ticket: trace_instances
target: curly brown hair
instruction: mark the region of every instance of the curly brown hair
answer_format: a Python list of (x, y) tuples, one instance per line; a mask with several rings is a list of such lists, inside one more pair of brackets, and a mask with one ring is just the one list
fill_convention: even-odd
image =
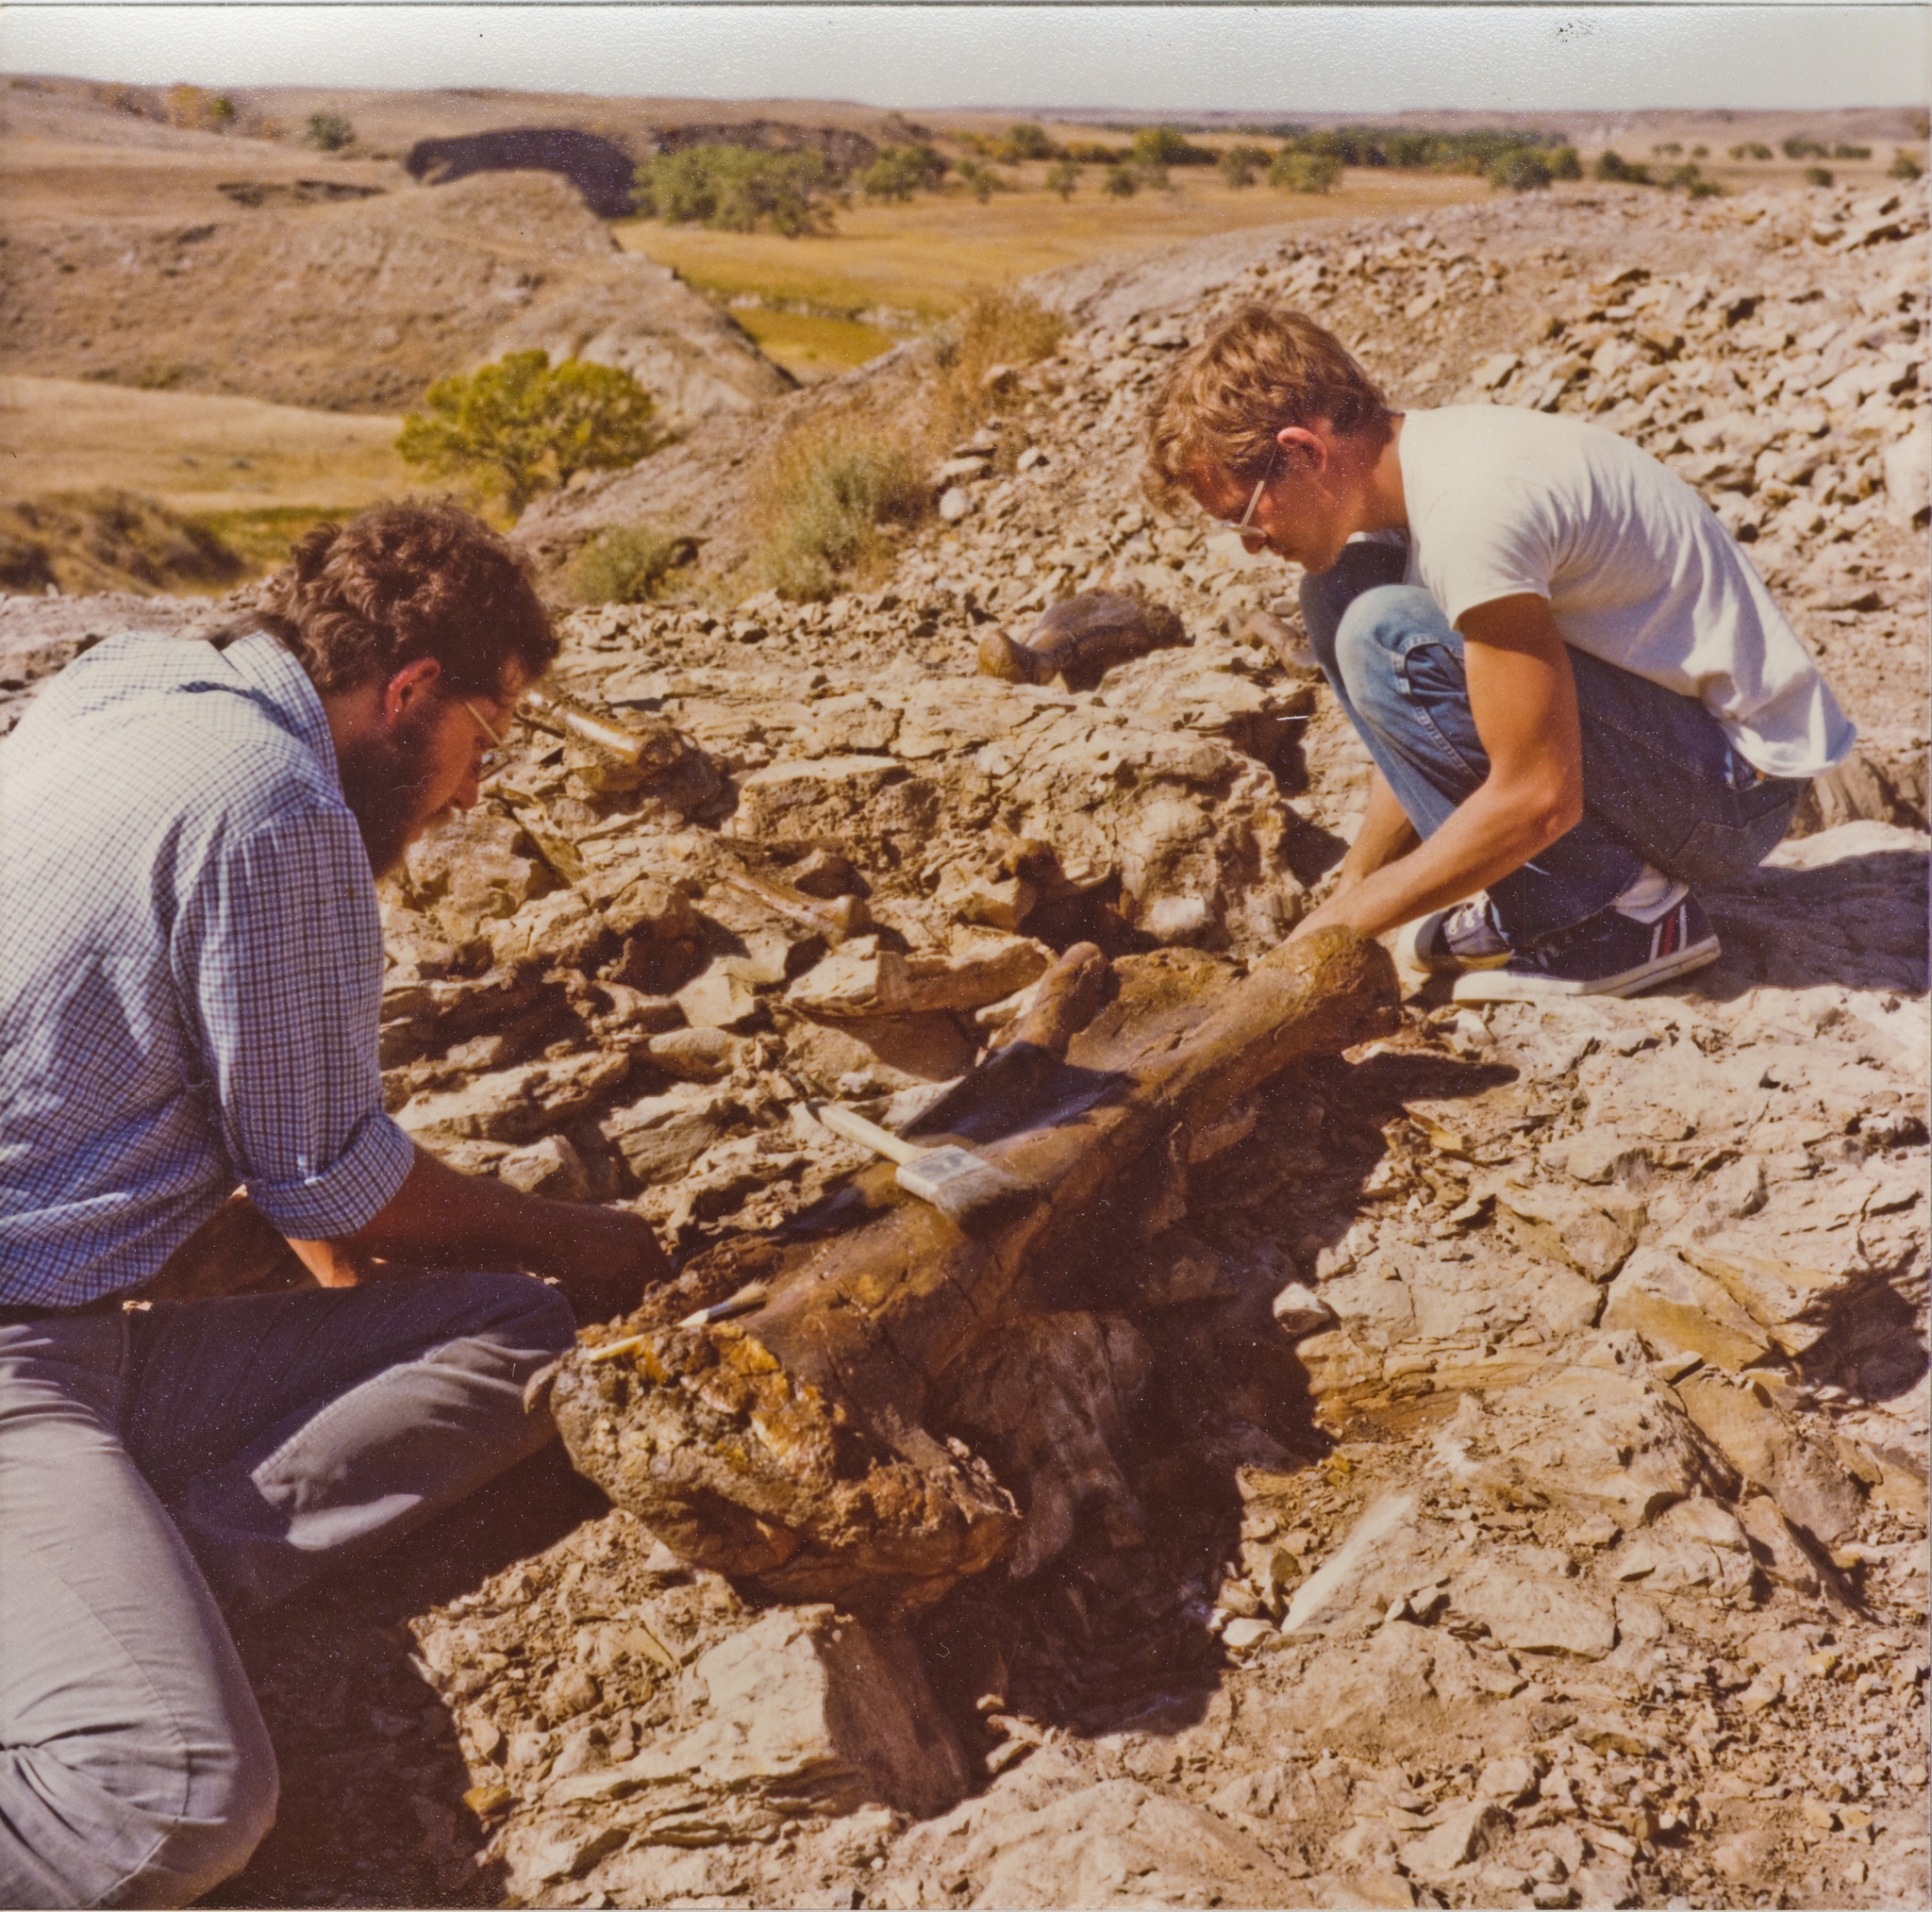
[(294, 543), (291, 564), (265, 582), (257, 620), (295, 656), (320, 692), (341, 691), (388, 677), (422, 656), (437, 658), (451, 694), (497, 696), (512, 662), (529, 681), (542, 675), (560, 646), (518, 552), (476, 517), (451, 504), (391, 503), (375, 506), (343, 524), (317, 525)]
[(1279, 429), (1324, 420), (1343, 436), (1378, 426), (1390, 412), (1382, 391), (1333, 334), (1301, 312), (1253, 302), (1238, 309), (1173, 366), (1150, 407), (1145, 432), (1145, 490), (1162, 503), (1187, 491), (1192, 474), (1206, 466), (1243, 484), (1257, 482), (1273, 462)]

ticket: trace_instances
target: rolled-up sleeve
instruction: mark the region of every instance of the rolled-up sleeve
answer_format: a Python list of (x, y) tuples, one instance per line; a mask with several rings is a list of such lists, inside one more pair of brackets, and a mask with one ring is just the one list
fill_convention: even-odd
[(196, 1022), (208, 1093), (228, 1159), (257, 1205), (281, 1232), (295, 1239), (329, 1239), (352, 1233), (375, 1217), (399, 1190), (414, 1160), (411, 1141), (385, 1111), (377, 1049), (383, 963), (379, 913), (366, 856), (352, 816), (333, 807), (301, 805), (219, 846), (175, 920), (174, 965), (185, 1009)]

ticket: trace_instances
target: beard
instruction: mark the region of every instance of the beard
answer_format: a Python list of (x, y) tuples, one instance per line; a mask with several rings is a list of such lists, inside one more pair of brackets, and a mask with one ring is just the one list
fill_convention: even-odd
[(341, 750), (337, 757), (344, 800), (357, 821), (373, 873), (379, 878), (397, 867), (420, 828), (435, 821), (435, 813), (425, 810), (429, 774), (426, 728), (412, 725), (391, 736), (368, 737)]

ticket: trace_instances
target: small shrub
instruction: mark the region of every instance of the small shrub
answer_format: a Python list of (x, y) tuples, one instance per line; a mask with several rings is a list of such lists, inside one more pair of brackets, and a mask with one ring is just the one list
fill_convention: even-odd
[(1020, 163), (1027, 161), (1052, 159), (1058, 156), (1058, 148), (1041, 125), (1027, 123), (1011, 125), (1005, 141), (998, 149), (998, 156), (1005, 163)]
[(552, 368), (545, 350), (517, 351), (471, 374), (451, 374), (431, 385), (424, 399), (425, 410), (408, 414), (394, 447), (405, 461), (432, 473), (458, 475), (500, 490), (514, 515), (539, 491), (563, 484), (578, 470), (618, 469), (639, 461), (664, 441), (654, 426), (655, 401), (628, 372), (573, 358)]
[(1700, 142), (1690, 147), (1690, 157), (1694, 159), (1701, 159), (1708, 157), (1708, 146)]
[(996, 366), (1020, 367), (1049, 357), (1065, 335), (1065, 322), (1026, 293), (1003, 289), (978, 293), (942, 337), (942, 374), (933, 390), (924, 424), (924, 448), (939, 455), (971, 433), (996, 406), (996, 396), (987, 391), (987, 374)]
[(1835, 160), (1867, 161), (1872, 156), (1872, 149), (1868, 146), (1840, 141), (1834, 147), (1831, 156)]
[(1268, 184), (1278, 189), (1297, 192), (1317, 194), (1330, 192), (1342, 177), (1343, 162), (1336, 154), (1324, 152), (1284, 151), (1274, 161), (1268, 175)]
[(1746, 141), (1728, 148), (1728, 156), (1734, 162), (1746, 159), (1758, 160), (1771, 160), (1774, 156), (1772, 147), (1758, 141)]
[(233, 102), (226, 95), (210, 92), (199, 87), (182, 83), (170, 87), (164, 97), (164, 108), (169, 124), (185, 129), (222, 132), (229, 130), (238, 117)]
[(1217, 165), (1223, 181), (1231, 189), (1243, 189), (1254, 186), (1270, 166), (1272, 156), (1265, 148), (1251, 143), (1238, 143), (1224, 150)]
[(1069, 201), (1078, 187), (1080, 172), (1079, 166), (1071, 158), (1061, 158), (1052, 167), (1046, 175), (1045, 184), (1048, 190), (1057, 193), (1064, 201)]
[(1664, 157), (1676, 158), (1682, 156), (1683, 148), (1680, 142), (1669, 141), (1653, 144), (1653, 157)]
[(1782, 150), (1786, 158), (1793, 161), (1808, 158), (1823, 158), (1828, 157), (1826, 148), (1816, 141), (1802, 135), (1793, 135), (1782, 141)]
[(1548, 188), (1552, 179), (1552, 170), (1542, 155), (1531, 149), (1517, 148), (1504, 154), (1492, 162), (1487, 173), (1487, 180), (1491, 189), (1520, 191)]
[(1133, 160), (1142, 166), (1179, 166), (1214, 164), (1218, 157), (1212, 150), (1195, 145), (1176, 129), (1167, 126), (1142, 127), (1135, 134), (1130, 151)]
[(990, 166), (969, 159), (960, 162), (957, 170), (961, 180), (978, 204), (987, 204), (995, 192), (1014, 191), (1010, 182)]
[(824, 157), (812, 151), (764, 152), (725, 144), (706, 144), (655, 157), (635, 174), (641, 212), (669, 224), (698, 224), (712, 229), (747, 233), (764, 227), (788, 238), (830, 232), (833, 207), (841, 201)]
[(1128, 156), (1124, 152), (1099, 142), (1072, 142), (1063, 148), (1065, 157), (1078, 163), (1106, 165), (1122, 162)]
[(306, 143), (323, 151), (333, 152), (342, 150), (353, 143), (355, 137), (353, 126), (344, 117), (329, 111), (320, 111), (310, 114), (306, 123), (304, 137)]
[(1599, 181), (1641, 184), (1653, 183), (1648, 168), (1643, 164), (1624, 161), (1613, 149), (1607, 149), (1597, 158), (1592, 169), (1592, 176)]
[(1108, 195), (1123, 199), (1133, 196), (1139, 191), (1139, 181), (1134, 172), (1125, 165), (1117, 163), (1109, 166), (1104, 177), (1102, 190)]
[(1922, 176), (1923, 170), (1917, 159), (1903, 148), (1897, 148), (1888, 171), (1890, 176), (1905, 180), (1913, 180)]
[(1552, 180), (1579, 181), (1584, 175), (1577, 149), (1574, 145), (1562, 144), (1548, 154), (1547, 163)]
[(908, 146), (888, 145), (881, 150), (858, 182), (868, 198), (882, 202), (909, 202), (917, 191), (938, 191), (949, 164), (931, 145), (922, 142)]
[(832, 595), (841, 580), (864, 575), (880, 567), (888, 549), (881, 526), (917, 522), (928, 502), (916, 459), (898, 436), (847, 418), (797, 432), (780, 447), (766, 476), (768, 533), (752, 564), (758, 582), (794, 601), (821, 601)]
[(1831, 188), (1834, 183), (1834, 175), (1828, 168), (1817, 164), (1806, 168), (1803, 176), (1806, 184), (1819, 188)]
[(648, 525), (611, 525), (584, 543), (572, 563), (571, 579), (577, 595), (588, 604), (636, 604), (650, 600), (689, 547), (687, 541), (669, 537)]

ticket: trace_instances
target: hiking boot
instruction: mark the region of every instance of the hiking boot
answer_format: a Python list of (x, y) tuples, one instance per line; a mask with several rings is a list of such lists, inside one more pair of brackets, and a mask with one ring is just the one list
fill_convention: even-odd
[(1507, 956), (1500, 966), (1466, 973), (1453, 986), (1452, 999), (1461, 1002), (1537, 1001), (1589, 995), (1624, 996), (1707, 965), (1721, 956), (1721, 945), (1699, 901), (1688, 893), (1654, 922), (1644, 923), (1611, 906), (1572, 929)]
[(1411, 967), (1432, 973), (1457, 974), (1467, 971), (1495, 968), (1507, 962), (1513, 952), (1495, 923), (1489, 898), (1482, 894), (1452, 907), (1434, 912), (1403, 928), (1398, 944), (1398, 956)]

